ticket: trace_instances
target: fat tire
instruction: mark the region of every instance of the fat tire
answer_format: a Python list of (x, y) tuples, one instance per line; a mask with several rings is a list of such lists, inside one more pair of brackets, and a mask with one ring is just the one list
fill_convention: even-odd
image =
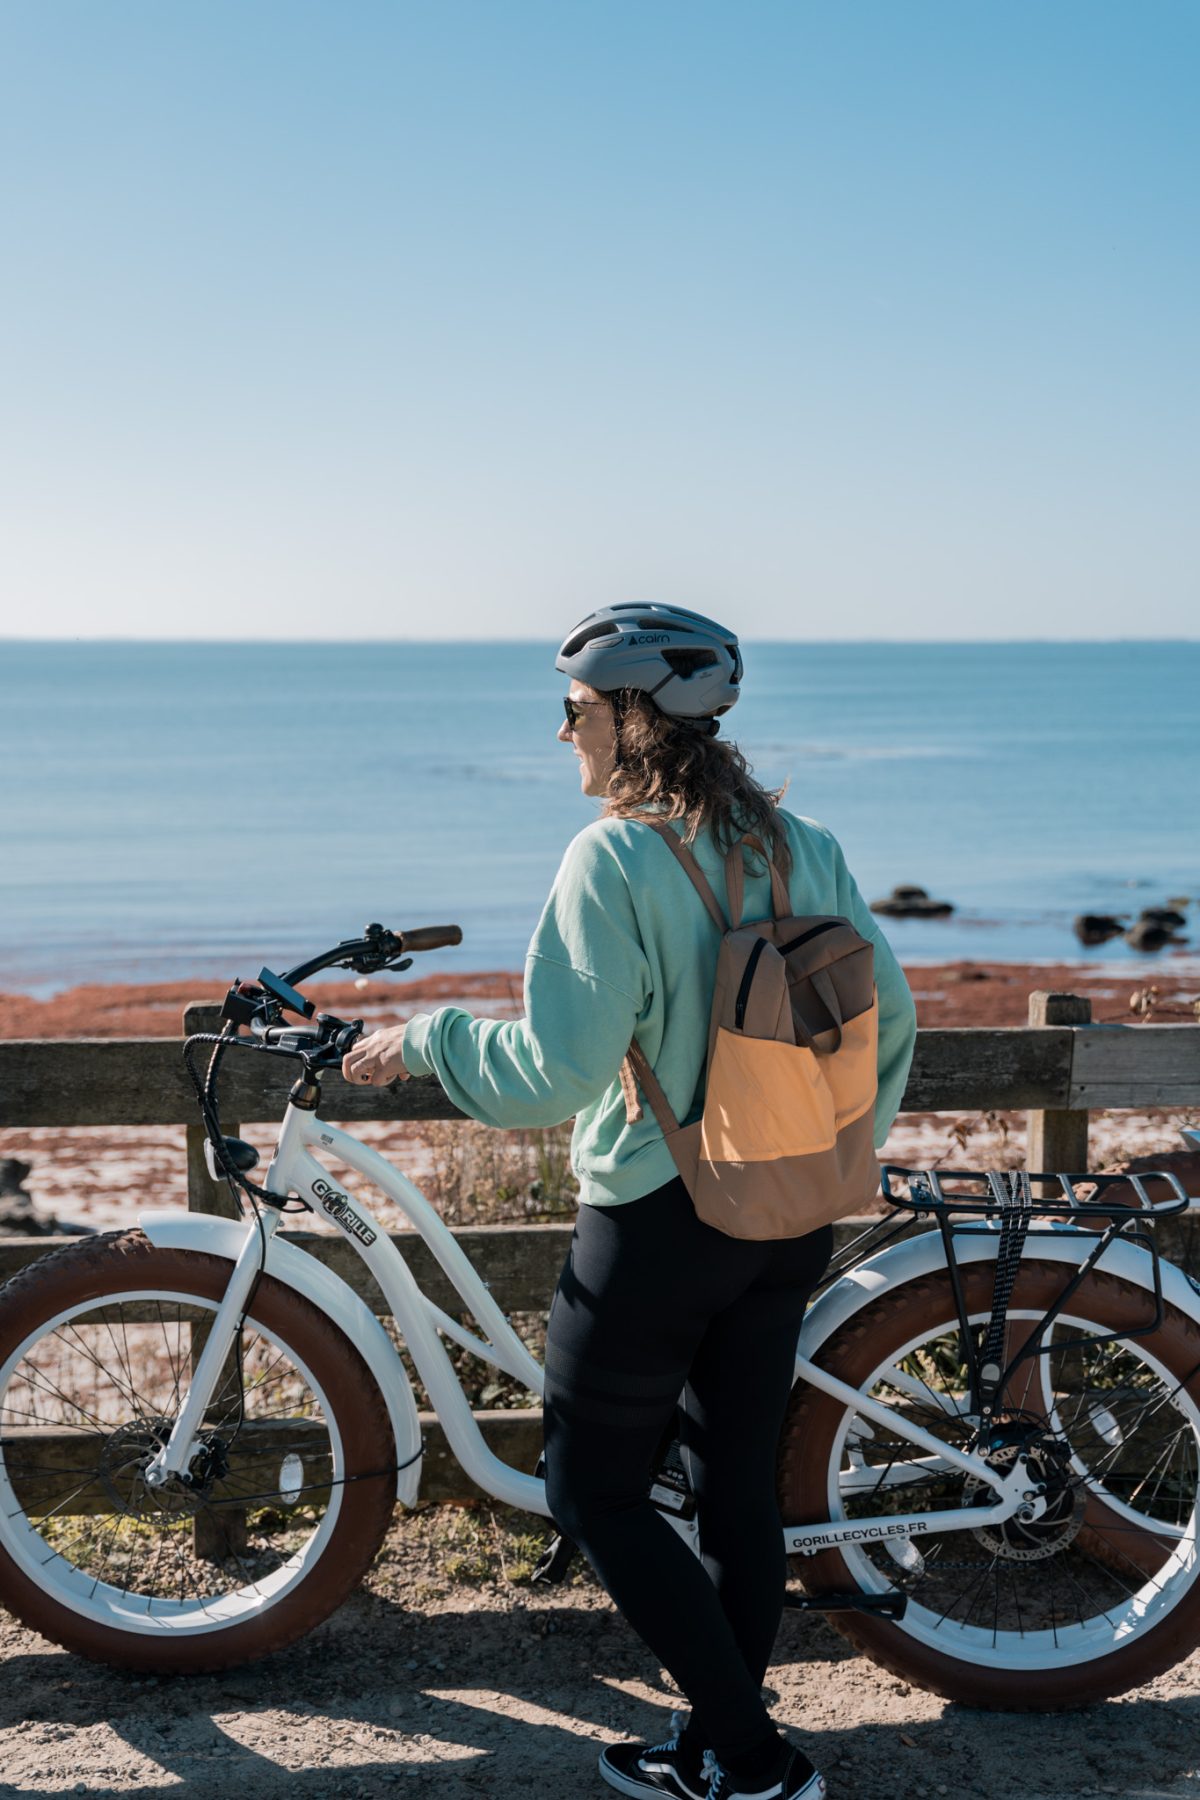
[[(935, 1650), (906, 1634), (902, 1624), (865, 1614), (832, 1612), (827, 1621), (864, 1655), (903, 1680), (957, 1702), (988, 1710), (1055, 1711), (1084, 1706), (1143, 1685), (1193, 1652), (1200, 1641), (1200, 1579), (1164, 1620), (1117, 1651), (1078, 1665), (1022, 1671), (987, 1670)], [(944, 1272), (908, 1282), (860, 1311), (819, 1350), (819, 1365), (841, 1380), (860, 1388), (891, 1350), (956, 1316), (949, 1274)], [(828, 1519), (828, 1465), (844, 1410), (842, 1402), (802, 1382), (793, 1390), (780, 1442), (777, 1495), (785, 1526)], [(1118, 1277), (1097, 1271), (1087, 1277), (1070, 1301), (1069, 1312), (1112, 1331), (1146, 1324), (1149, 1294)], [(1195, 1403), (1200, 1404), (1200, 1328), (1193, 1319), (1167, 1304), (1163, 1324), (1145, 1343)], [(807, 1593), (814, 1597), (855, 1588), (856, 1580), (840, 1553), (834, 1548), (809, 1557), (792, 1556), (790, 1566)], [(1023, 1264), (1011, 1306), (1045, 1311), (1063, 1290), (1064, 1265), (1032, 1261)], [(990, 1311), (995, 1265), (977, 1262), (961, 1270), (968, 1314)]]
[[(355, 1345), (309, 1300), (270, 1276), (263, 1276), (253, 1299), (253, 1318), (301, 1357), (322, 1389), (342, 1440), (347, 1476), (390, 1472), (347, 1483), (331, 1537), (305, 1577), (258, 1617), (198, 1636), (140, 1635), (82, 1617), (33, 1583), (0, 1546), (0, 1601), (27, 1626), (70, 1651), (114, 1667), (158, 1673), (200, 1673), (221, 1670), (268, 1655), (298, 1640), (332, 1614), (370, 1568), (391, 1521), (395, 1491), (395, 1444), (384, 1399)], [(40, 1258), (0, 1289), (0, 1364), (41, 1323), (72, 1305), (148, 1288), (220, 1301), (229, 1282), (230, 1262), (203, 1252), (156, 1248), (137, 1230), (100, 1235)]]

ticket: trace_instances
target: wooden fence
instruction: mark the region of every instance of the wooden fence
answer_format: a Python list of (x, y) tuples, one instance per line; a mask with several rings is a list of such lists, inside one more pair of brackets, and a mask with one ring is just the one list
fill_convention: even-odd
[[(920, 1030), (902, 1112), (1022, 1110), (1028, 1114), (1028, 1168), (1086, 1170), (1088, 1121), (1092, 1110), (1200, 1107), (1200, 1028), (1185, 1024), (1092, 1025), (1089, 1001), (1072, 995), (1032, 994), (1028, 1027)], [(0, 1126), (186, 1125), (188, 1202), (192, 1209), (225, 1214), (234, 1209), (226, 1187), (210, 1180), (203, 1159), (203, 1132), (176, 1039), (0, 1041)], [(501, 1305), (511, 1312), (545, 1311), (571, 1234), (569, 1225), (467, 1227), (454, 1234)], [(336, 1074), (325, 1079), (324, 1115), (347, 1123), (461, 1118), (436, 1081), (415, 1079), (386, 1090), (347, 1086)], [(226, 1131), (236, 1134), (239, 1122), (281, 1119), (294, 1066), (271, 1058), (230, 1058), (222, 1075), (222, 1113)], [(514, 1465), (532, 1468), (541, 1445), (541, 1414), (535, 1408), (477, 1412), (483, 1433), (496, 1452)], [(465, 1497), (476, 1492), (449, 1451), (435, 1416), (422, 1415), (426, 1449), (422, 1494), (434, 1500)], [(337, 1271), (380, 1314), (386, 1302), (363, 1265), (342, 1236), (297, 1232), (288, 1236)], [(461, 1311), (461, 1301), (416, 1233), (393, 1235), (421, 1286), (434, 1302), (449, 1312)], [(67, 1241), (45, 1237), (0, 1239), (0, 1280)], [(1190, 1253), (1191, 1238), (1184, 1221), (1166, 1221), (1163, 1244), (1168, 1254)], [(216, 1009), (196, 1006), (184, 1013), (184, 1034), (214, 1028)], [(131, 1196), (131, 1224), (139, 1204), (153, 1196)]]

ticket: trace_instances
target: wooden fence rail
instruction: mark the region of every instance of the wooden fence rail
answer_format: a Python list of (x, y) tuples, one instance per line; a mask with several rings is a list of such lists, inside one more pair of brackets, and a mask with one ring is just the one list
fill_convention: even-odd
[[(1200, 1032), (1191, 1024), (1048, 1026), (1039, 1027), (922, 1029), (901, 1108), (906, 1111), (1005, 1109), (1067, 1110), (1195, 1105), (1200, 1084)], [(197, 1104), (181, 1062), (179, 1041), (166, 1039), (0, 1041), (0, 1127), (192, 1124)], [(325, 1079), (325, 1114), (340, 1121), (452, 1119), (462, 1117), (433, 1078), (416, 1078), (385, 1090), (349, 1085), (333, 1074)], [(266, 1056), (229, 1055), (222, 1077), (222, 1109), (231, 1118), (263, 1121), (281, 1118), (293, 1077), (287, 1065)]]
[[(1043, 1111), (1195, 1106), (1200, 1098), (1200, 1031), (1192, 1024), (1056, 1024), (1046, 1001), (1067, 997), (1032, 995), (1031, 1002), (1050, 1015), (1046, 1022), (1018, 1028), (939, 1028), (919, 1031), (902, 1112), (994, 1109)], [(0, 1040), (0, 1127), (193, 1124), (197, 1104), (180, 1058), (180, 1041), (171, 1039)], [(416, 1078), (387, 1090), (350, 1086), (334, 1073), (325, 1078), (325, 1114), (340, 1121), (453, 1119), (462, 1117), (433, 1078)], [(230, 1055), (222, 1079), (222, 1107), (229, 1118), (265, 1121), (281, 1118), (293, 1077), (290, 1065), (268, 1057)], [(211, 1018), (213, 1008), (188, 1008), (188, 1020)]]
[[(1021, 1110), (1028, 1114), (1029, 1167), (1086, 1169), (1088, 1114), (1099, 1109), (1188, 1109), (1200, 1106), (1200, 1029), (1190, 1025), (1098, 1025), (1090, 1023), (1090, 1003), (1075, 996), (1034, 994), (1027, 1028), (921, 1030), (901, 1108), (905, 1112)], [(226, 1211), (230, 1196), (207, 1176), (193, 1091), (183, 1068), (178, 1039), (0, 1041), (0, 1127), (186, 1124), (189, 1205), (196, 1210)], [(545, 1311), (571, 1234), (567, 1225), (469, 1227), (454, 1233), (502, 1306), (512, 1313)], [(332, 1074), (325, 1078), (324, 1116), (345, 1122), (461, 1119), (436, 1080), (419, 1078), (386, 1090), (348, 1086)], [(270, 1122), (281, 1118), (293, 1076), (291, 1065), (263, 1057), (230, 1055), (222, 1079), (222, 1112), (230, 1134), (240, 1121)], [(515, 1465), (531, 1467), (540, 1447), (541, 1414), (533, 1408), (476, 1413), (485, 1435), (496, 1452)], [(387, 1312), (383, 1297), (346, 1240), (338, 1236), (297, 1231), (288, 1236), (332, 1267), (379, 1313)], [(425, 1415), (426, 1458), (422, 1493), (429, 1498), (460, 1498), (475, 1492), (449, 1451), (435, 1417)], [(394, 1237), (429, 1298), (449, 1312), (461, 1311), (461, 1301), (416, 1233), (403, 1231)], [(0, 1239), (0, 1280), (70, 1239)], [(78, 1435), (42, 1433), (39, 1446), (84, 1468), (94, 1448)], [(185, 1033), (213, 1029), (215, 1008), (195, 1006), (184, 1013)], [(1192, 1233), (1185, 1228), (1163, 1234), (1167, 1254), (1190, 1254)], [(100, 1501), (83, 1493), (81, 1509)]]

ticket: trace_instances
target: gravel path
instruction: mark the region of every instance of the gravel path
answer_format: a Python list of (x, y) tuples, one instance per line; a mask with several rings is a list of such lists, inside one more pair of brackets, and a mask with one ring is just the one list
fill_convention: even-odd
[[(522, 1580), (531, 1543), (516, 1524), (484, 1510), (425, 1508), (398, 1520), (367, 1586), (310, 1639), (271, 1660), (211, 1678), (159, 1680), (123, 1676), (60, 1652), (0, 1613), (0, 1799), (68, 1793), (183, 1796), (185, 1800), (296, 1800), (412, 1793), (447, 1800), (571, 1800), (610, 1793), (594, 1771), (598, 1749), (613, 1738), (666, 1734), (673, 1697), (660, 1670), (585, 1571), (560, 1590), (530, 1589)], [(1069, 1716), (973, 1713), (911, 1688), (862, 1661), (821, 1619), (786, 1612), (768, 1680), (772, 1712), (802, 1741), (829, 1777), (830, 1800), (1077, 1799), (1115, 1793), (1133, 1800), (1200, 1799), (1200, 1654), (1133, 1696)]]

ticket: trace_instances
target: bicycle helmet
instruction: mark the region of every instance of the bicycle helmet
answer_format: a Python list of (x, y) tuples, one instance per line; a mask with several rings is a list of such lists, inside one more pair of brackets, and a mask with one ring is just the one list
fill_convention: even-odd
[(743, 667), (736, 635), (704, 616), (673, 605), (625, 603), (598, 609), (581, 621), (567, 636), (556, 659), (556, 669), (604, 694), (630, 688), (642, 691), (669, 717), (688, 720), (713, 719), (736, 704)]

